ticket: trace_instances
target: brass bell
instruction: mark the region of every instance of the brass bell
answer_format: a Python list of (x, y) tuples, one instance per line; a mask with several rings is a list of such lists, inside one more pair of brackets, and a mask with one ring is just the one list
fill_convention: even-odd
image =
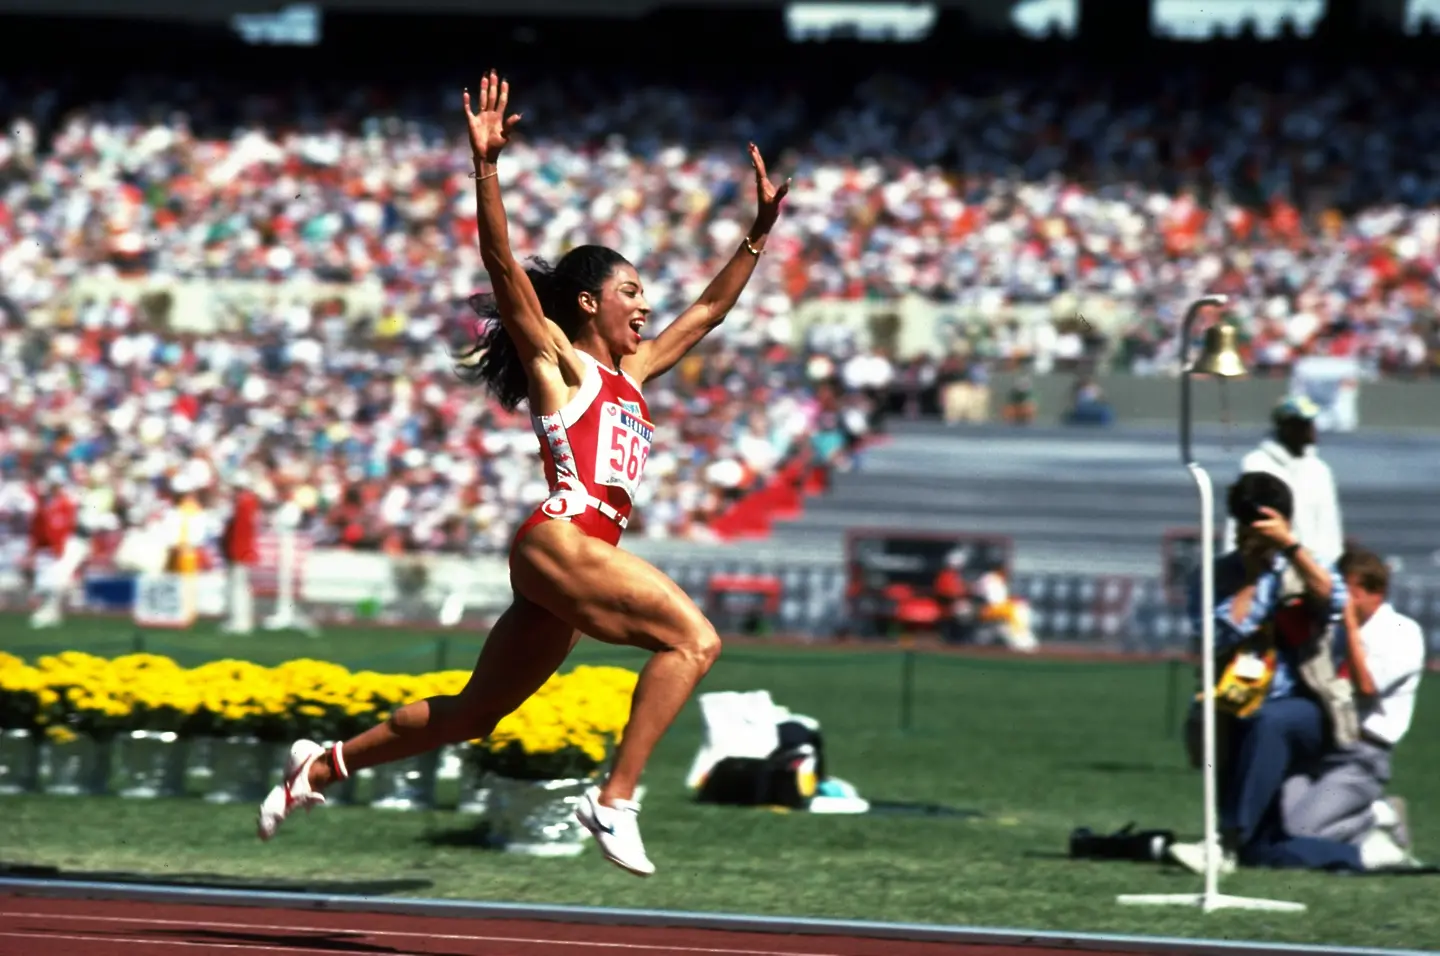
[(1240, 377), (1247, 373), (1236, 346), (1236, 328), (1227, 322), (1222, 322), (1208, 328), (1205, 333), (1202, 351), (1193, 364), (1191, 370), (1193, 374), (1205, 375), (1223, 378)]

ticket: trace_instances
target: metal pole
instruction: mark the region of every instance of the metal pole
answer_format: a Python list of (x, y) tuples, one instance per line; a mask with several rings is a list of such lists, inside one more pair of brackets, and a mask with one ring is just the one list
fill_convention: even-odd
[(903, 733), (912, 729), (914, 665), (915, 651), (907, 647), (902, 653), (901, 695), (900, 704), (900, 727)]
[(1202, 542), (1200, 613), (1201, 620), (1202, 688), (1205, 878), (1203, 908), (1210, 909), (1209, 903), (1218, 895), (1218, 874), (1221, 852), (1218, 839), (1215, 699), (1213, 691), (1216, 679), (1215, 670), (1214, 594), (1213, 489), (1211, 479), (1201, 466), (1192, 462), (1188, 467), (1200, 493)]
[(1194, 323), (1203, 307), (1224, 305), (1227, 300), (1225, 296), (1206, 296), (1194, 301), (1187, 310), (1182, 323), (1180, 360), (1181, 366), (1180, 449), (1182, 462), (1190, 472), (1199, 492), (1201, 508), (1201, 592), (1200, 599), (1202, 674), (1202, 761), (1204, 813), (1205, 880), (1201, 909), (1207, 909), (1218, 893), (1218, 873), (1220, 862), (1218, 838), (1216, 761), (1216, 731), (1213, 690), (1215, 684), (1213, 594), (1213, 485), (1209, 476), (1194, 460), (1192, 452), (1191, 351)]
[(1179, 732), (1179, 709), (1178, 705), (1180, 672), (1183, 666), (1180, 660), (1172, 658), (1169, 662), (1167, 669), (1166, 698), (1164, 706), (1164, 724), (1166, 729), (1163, 735), (1168, 738), (1174, 738)]
[(1118, 903), (1134, 905), (1177, 905), (1198, 906), (1204, 913), (1226, 908), (1276, 912), (1302, 912), (1306, 907), (1298, 903), (1220, 895), (1218, 888), (1221, 853), (1218, 837), (1218, 819), (1216, 749), (1215, 678), (1213, 486), (1209, 474), (1191, 459), (1190, 348), (1192, 326), (1201, 308), (1226, 303), (1225, 296), (1207, 296), (1193, 302), (1185, 314), (1181, 332), (1181, 402), (1180, 445), (1182, 461), (1196, 483), (1201, 505), (1201, 534), (1200, 617), (1202, 668), (1202, 694), (1204, 817), (1204, 888), (1201, 894), (1162, 894), (1120, 895)]

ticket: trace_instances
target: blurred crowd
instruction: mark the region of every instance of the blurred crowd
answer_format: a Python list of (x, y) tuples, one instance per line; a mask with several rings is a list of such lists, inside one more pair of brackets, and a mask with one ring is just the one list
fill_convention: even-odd
[[(1355, 356), (1382, 375), (1429, 375), (1440, 367), (1440, 320), (1434, 306), (1440, 247), (1440, 77), (1403, 71), (1319, 76), (1297, 68), (1265, 84), (1222, 88), (1201, 74), (1176, 73), (1137, 89), (1094, 76), (992, 76), (947, 89), (884, 76), (823, 104), (799, 89), (718, 94), (662, 85), (618, 90), (583, 76), (517, 87), (525, 134), (501, 162), (515, 248), (554, 257), (579, 241), (611, 244), (637, 264), (661, 327), (697, 293), (737, 245), (754, 209), (745, 142), (760, 142), (774, 172), (795, 177), (785, 214), (742, 302), (709, 346), (651, 389), (660, 432), (636, 533), (694, 537), (738, 493), (800, 453), (842, 462), (888, 396), (945, 381), (986, 381), (990, 368), (1051, 369), (1098, 358), (1143, 375), (1173, 369), (1178, 308), (1203, 291), (1233, 295), (1251, 364), (1281, 372), (1302, 355)], [(443, 345), (468, 293), (481, 286), (469, 165), (455, 89), (248, 92), (160, 79), (128, 81), (80, 109), (61, 109), (53, 93), (0, 88), (0, 385), (0, 514), (21, 523), (27, 484), (43, 472), (114, 497), (134, 522), (172, 495), (174, 478), (217, 494), (234, 482), (304, 507), (319, 540), (372, 548), (501, 549), (520, 514), (544, 492), (529, 423), (455, 383)], [(249, 308), (224, 332), (179, 335), (154, 327), (134, 301), (66, 298), (76, 280), (113, 276), (373, 282), (384, 291), (376, 314), (347, 313), (337, 302)], [(883, 299), (910, 294), (964, 307), (971, 321), (929, 361), (900, 364), (842, 330), (813, 327), (796, 341), (794, 308), (812, 298)], [(1015, 319), (1015, 308), (1077, 294), (1114, 300), (1128, 321), (1105, 329)]]
[[(548, 493), (526, 412), (506, 413), (477, 388), (457, 385), (446, 353), (427, 338), (366, 345), (347, 342), (343, 322), (290, 329), (286, 337), (268, 329), (241, 341), (218, 336), (166, 340), (109, 311), (102, 325), (52, 332), (44, 360), (25, 354), (23, 334), (7, 335), (0, 363), (0, 475), (0, 511), (19, 533), (32, 507), (29, 489), (37, 462), (48, 462), (40, 477), (92, 500), (94, 514), (120, 511), (127, 526), (157, 522), (172, 502), (191, 492), (215, 514), (214, 533), (237, 488), (251, 487), (265, 503), (294, 502), (307, 516), (307, 528), (314, 543), (391, 551), (487, 552), (504, 550), (518, 520)], [(684, 364), (665, 387), (651, 389), (650, 404), (660, 428), (632, 529), (642, 535), (703, 538), (707, 522), (787, 461), (804, 456), (843, 465), (848, 450), (869, 427), (864, 394), (848, 392), (784, 355), (748, 356), (729, 353)]]

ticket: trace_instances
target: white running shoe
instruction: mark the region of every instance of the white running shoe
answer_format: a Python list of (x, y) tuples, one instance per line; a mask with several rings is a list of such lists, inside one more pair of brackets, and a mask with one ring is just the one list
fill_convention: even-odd
[(1409, 851), (1399, 845), (1390, 833), (1381, 829), (1372, 829), (1359, 843), (1359, 852), (1362, 868), (1368, 871), (1384, 871), (1410, 869), (1424, 866)]
[(324, 796), (310, 788), (309, 771), (314, 761), (326, 752), (320, 744), (309, 740), (299, 740), (292, 745), (285, 767), (282, 783), (272, 789), (260, 806), (257, 822), (257, 834), (262, 841), (267, 841), (273, 837), (282, 823), (293, 809), (303, 807), (306, 811), (325, 802)]
[[(1174, 862), (1196, 874), (1205, 875), (1206, 869), (1206, 848), (1203, 841), (1191, 843), (1176, 842), (1170, 845), (1167, 852), (1170, 859)], [(1234, 873), (1238, 867), (1235, 853), (1222, 850), (1217, 846), (1217, 851), (1221, 853), (1217, 871), (1219, 875), (1229, 875)]]
[(1401, 797), (1391, 796), (1374, 802), (1371, 809), (1375, 819), (1375, 826), (1389, 833), (1394, 840), (1402, 849), (1410, 850), (1412, 845), (1408, 824), (1407, 802)]
[(595, 838), (606, 858), (615, 865), (638, 876), (647, 877), (655, 873), (655, 867), (646, 854), (638, 825), (639, 803), (634, 801), (617, 801), (617, 807), (604, 806), (599, 803), (600, 788), (592, 787), (581, 796), (576, 812), (576, 818)]

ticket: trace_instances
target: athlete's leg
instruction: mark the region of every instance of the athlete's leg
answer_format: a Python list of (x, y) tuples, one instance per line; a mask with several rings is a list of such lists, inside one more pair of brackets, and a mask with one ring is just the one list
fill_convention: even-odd
[(651, 752), (720, 653), (720, 640), (711, 624), (685, 592), (654, 566), (632, 554), (581, 533), (567, 522), (551, 521), (537, 527), (524, 537), (512, 555), (512, 578), (516, 591), (541, 601), (581, 632), (604, 642), (641, 647), (655, 652), (642, 670), (633, 697), (630, 716), (608, 778), (601, 790), (600, 802), (607, 807), (631, 800)]
[[(387, 720), (346, 741), (341, 747), (342, 759), (350, 772), (408, 758), (448, 744), (483, 738), (506, 716), (518, 708), (558, 670), (580, 637), (571, 626), (519, 594), (488, 634), (469, 681), (458, 694), (431, 697), (409, 703), (395, 710)], [(328, 760), (317, 760), (310, 769), (311, 786), (318, 791), (334, 781), (334, 769)]]
[[(346, 771), (379, 765), (433, 750), (445, 744), (486, 736), (502, 718), (517, 708), (557, 670), (579, 638), (574, 629), (531, 601), (518, 596), (489, 634), (469, 681), (459, 694), (433, 697), (403, 705), (385, 721), (338, 747)], [(320, 791), (336, 778), (336, 768), (322, 756), (325, 752), (314, 741), (302, 740), (292, 745), (282, 783), (271, 790), (261, 805), (256, 830), (262, 840), (270, 840), (291, 811), (324, 802)]]

